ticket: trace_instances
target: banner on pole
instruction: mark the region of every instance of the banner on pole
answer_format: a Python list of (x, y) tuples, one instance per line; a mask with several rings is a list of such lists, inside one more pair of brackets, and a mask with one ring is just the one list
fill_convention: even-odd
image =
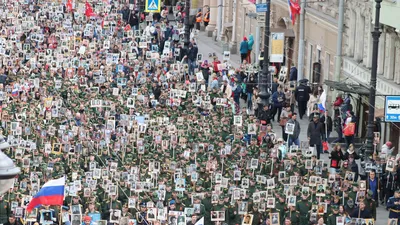
[(285, 39), (284, 33), (271, 33), (271, 38), (270, 62), (273, 63), (281, 63), (283, 62), (284, 52), (284, 37)]

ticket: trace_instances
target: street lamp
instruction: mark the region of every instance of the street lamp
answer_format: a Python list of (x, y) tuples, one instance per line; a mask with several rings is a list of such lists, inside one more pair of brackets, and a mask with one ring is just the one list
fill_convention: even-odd
[(268, 92), (268, 88), (270, 87), (270, 77), (271, 75), (269, 71), (269, 53), (270, 31), (270, 6), (271, 0), (267, 0), (266, 5), (267, 3), (267, 8), (266, 12), (265, 21), (264, 43), (263, 68), (260, 77), (258, 85), (260, 89), (260, 91), (259, 95), (262, 101), (263, 106), (264, 105), (268, 105), (269, 101), (268, 102), (270, 95)]
[(185, 17), (184, 21), (185, 23), (184, 44), (184, 48), (186, 51), (187, 52), (189, 47), (190, 39), (190, 27), (189, 23), (190, 17), (190, 0), (186, 0), (185, 3)]
[(14, 181), (16, 174), (17, 176), (20, 172), (20, 168), (15, 166), (13, 161), (5, 154), (1, 151), (3, 149), (9, 148), (10, 147), (8, 143), (8, 142), (5, 141), (3, 136), (0, 136), (0, 196), (1, 195), (8, 191), (14, 185)]
[(380, 21), (379, 23), (380, 16), (380, 12), (381, 4), (382, 0), (375, 0), (376, 5), (375, 6), (375, 18), (374, 31), (372, 31), (373, 42), (372, 63), (370, 83), (369, 102), (369, 110), (367, 132), (367, 137), (365, 155), (365, 159), (368, 161), (373, 152), (374, 127), (375, 107), (376, 88), (377, 78), (377, 65), (378, 55), (379, 39), (381, 34), (380, 27)]

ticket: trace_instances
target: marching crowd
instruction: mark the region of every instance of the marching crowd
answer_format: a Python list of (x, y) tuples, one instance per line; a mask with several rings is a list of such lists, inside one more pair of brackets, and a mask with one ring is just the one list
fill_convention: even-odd
[[(175, 12), (178, 20), (168, 21), (168, 8), (163, 6), (160, 13), (139, 13), (135, 6), (122, 1), (65, 1), (7, 1), (1, 5), (0, 74), (1, 132), (11, 147), (5, 151), (23, 171), (16, 180), (14, 187), (0, 198), (0, 223), (8, 225), (32, 224), (99, 225), (113, 224), (128, 225), (167, 224), (172, 225), (195, 224), (294, 225), (315, 224), (322, 225), (375, 224), (377, 207), (388, 207), (390, 224), (400, 224), (400, 198), (397, 159), (390, 142), (378, 147), (373, 157), (362, 169), (358, 164), (360, 157), (353, 140), (356, 120), (349, 99), (338, 96), (334, 104), (334, 119), (320, 103), (325, 91), (320, 87), (313, 90), (303, 81), (292, 91), (287, 83), (276, 78), (272, 84), (271, 103), (263, 105), (256, 82), (258, 73), (250, 63), (251, 46), (243, 46), (241, 68), (232, 68), (226, 60), (221, 61), (212, 53), (207, 57), (200, 54), (194, 37), (186, 50), (183, 44), (183, 16), (185, 5), (179, 2)], [(31, 211), (25, 209), (45, 182), (64, 176), (67, 180), (63, 206), (44, 205)], [(195, 17), (194, 29), (209, 22), (209, 9), (204, 15), (200, 10)], [(339, 134), (338, 143), (345, 139), (346, 145), (328, 143), (330, 133), (334, 129)], [(299, 119), (310, 119), (308, 128), (300, 127)], [(330, 161), (321, 159), (323, 151), (330, 152)], [(300, 132), (306, 132), (309, 140), (300, 140)], [(278, 121), (283, 133), (277, 132), (278, 127), (273, 127), (274, 121)]]

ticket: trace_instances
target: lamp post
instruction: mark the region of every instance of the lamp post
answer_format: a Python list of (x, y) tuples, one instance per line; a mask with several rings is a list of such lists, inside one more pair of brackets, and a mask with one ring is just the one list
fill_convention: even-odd
[(380, 21), (379, 23), (380, 16), (380, 12), (381, 4), (382, 0), (375, 0), (376, 5), (375, 6), (375, 18), (374, 31), (372, 32), (373, 42), (372, 63), (370, 83), (369, 102), (369, 112), (368, 119), (366, 148), (365, 155), (365, 159), (368, 161), (373, 152), (373, 145), (374, 133), (373, 135), (375, 124), (374, 126), (375, 104), (376, 91), (377, 75), (377, 65), (378, 55), (379, 39), (381, 34), (380, 29)]
[(269, 101), (268, 102), (270, 95), (268, 92), (268, 88), (270, 87), (270, 75), (271, 77), (269, 70), (269, 53), (270, 31), (270, 6), (271, 0), (267, 0), (266, 2), (267, 6), (267, 9), (265, 17), (265, 26), (264, 39), (263, 68), (259, 81), (258, 85), (260, 89), (260, 93), (259, 95), (262, 101), (263, 106), (264, 105), (268, 105)]
[(187, 52), (188, 50), (188, 49), (190, 41), (190, 29), (189, 25), (190, 15), (190, 0), (186, 0), (185, 3), (185, 17), (184, 21), (185, 25), (184, 42), (184, 48)]
[(0, 196), (6, 192), (12, 187), (13, 187), (15, 178), (21, 171), (19, 167), (16, 167), (12, 159), (2, 152), (2, 150), (10, 147), (10, 146), (7, 141), (6, 142), (4, 138), (1, 134), (0, 137)]

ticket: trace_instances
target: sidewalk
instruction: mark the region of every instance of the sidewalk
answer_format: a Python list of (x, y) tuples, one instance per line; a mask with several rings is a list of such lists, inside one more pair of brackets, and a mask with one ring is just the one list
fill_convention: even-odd
[[(199, 51), (197, 52), (203, 54), (203, 59), (207, 59), (209, 62), (213, 60), (208, 57), (209, 53), (215, 53), (218, 58), (222, 63), (223, 59), (223, 48), (220, 46), (218, 42), (214, 41), (212, 37), (207, 37), (207, 33), (204, 31), (199, 31), (197, 36), (195, 37), (196, 39)], [(234, 54), (230, 54), (230, 58), (229, 63), (235, 68), (239, 68), (241, 63), (240, 62), (240, 55)]]

